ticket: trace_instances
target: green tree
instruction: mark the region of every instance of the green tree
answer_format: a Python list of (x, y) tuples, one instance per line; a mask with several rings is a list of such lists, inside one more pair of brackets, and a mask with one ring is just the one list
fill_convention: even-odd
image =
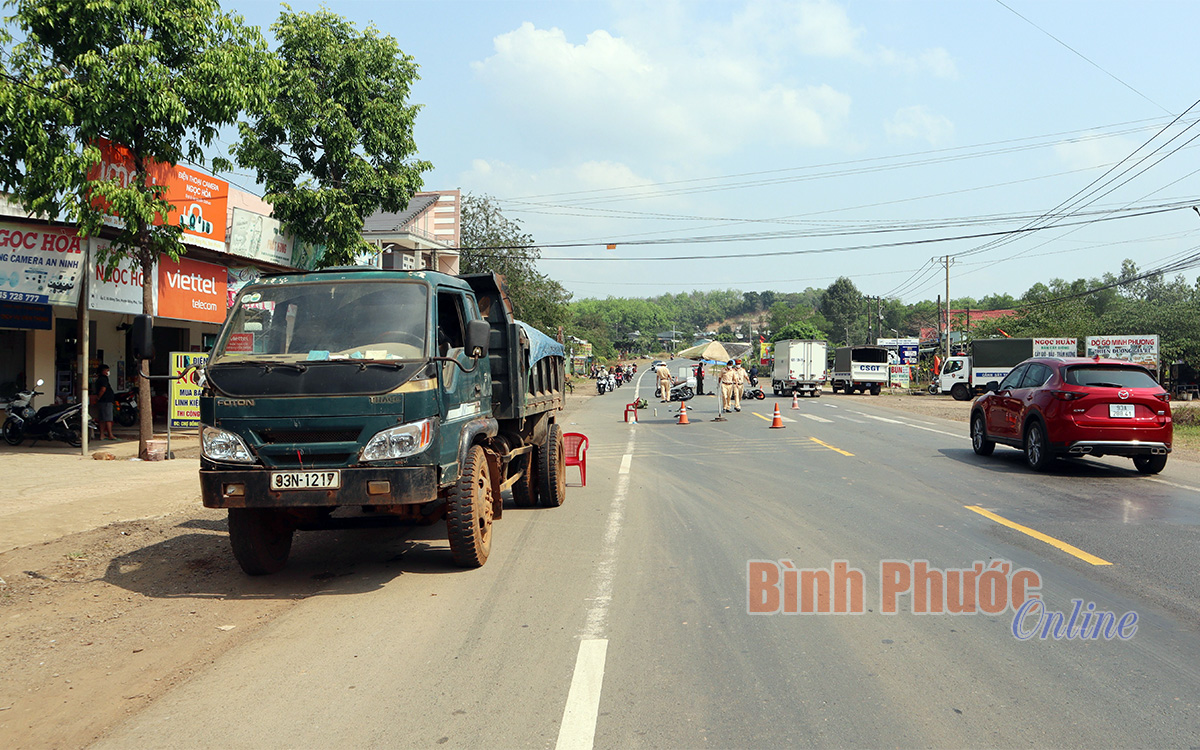
[(787, 324), (772, 335), (769, 341), (774, 342), (782, 340), (791, 340), (795, 339), (804, 340), (822, 340), (827, 339), (827, 335), (820, 329), (807, 322), (800, 321)]
[(323, 265), (351, 264), (360, 253), (371, 250), (361, 235), (364, 219), (378, 210), (400, 212), (422, 185), (421, 173), (433, 168), (429, 162), (415, 159), (414, 121), (420, 106), (407, 103), (412, 83), (418, 78), (416, 62), (401, 51), (395, 39), (370, 26), (360, 33), (351, 22), (326, 10), (312, 13), (283, 11), (271, 28), (278, 42), (270, 95), (260, 107), (251, 108), (249, 120), (238, 123), (241, 139), (233, 150), (240, 165), (254, 170), (278, 221), (300, 238), (327, 246)]
[(830, 324), (832, 337), (843, 343), (859, 342), (865, 333), (861, 318), (864, 313), (862, 294), (848, 277), (840, 277), (826, 289), (822, 302), (821, 311)]
[[(172, 208), (151, 176), (156, 167), (188, 161), (201, 164), (220, 126), (233, 123), (242, 109), (265, 100), (258, 64), (266, 47), (257, 30), (243, 26), (240, 16), (223, 13), (215, 0), (20, 0), (11, 19), (20, 35), (0, 78), (0, 185), (32, 214), (76, 223), (81, 236), (98, 235), (111, 214), (122, 219), (103, 262), (112, 266), (125, 257), (139, 262), (144, 278), (143, 311), (153, 312), (153, 273), (161, 253), (176, 260), (185, 251), (180, 242), (181, 228), (162, 221)], [(101, 163), (101, 138), (128, 149), (133, 168), (124, 178), (92, 169)], [(152, 434), (151, 409), (141, 409), (141, 454), (146, 454), (146, 441)], [(140, 379), (140, 400), (147, 408), (150, 403), (149, 381)], [(228, 160), (213, 158), (214, 169), (228, 169)]]
[(504, 277), (508, 291), (518, 317), (531, 325), (555, 333), (558, 326), (567, 324), (571, 317), (567, 306), (572, 296), (562, 285), (537, 271), (536, 260), (541, 256), (533, 237), (524, 232), (519, 222), (504, 217), (491, 196), (466, 194), (462, 199), (460, 239), (460, 272), (465, 273), (496, 273)]

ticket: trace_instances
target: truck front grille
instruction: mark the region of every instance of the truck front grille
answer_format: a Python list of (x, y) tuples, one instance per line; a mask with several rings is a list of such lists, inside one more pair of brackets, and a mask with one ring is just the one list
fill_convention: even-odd
[(300, 444), (342, 442), (357, 442), (362, 428), (354, 428), (306, 429), (263, 429), (257, 431), (257, 435), (263, 444)]

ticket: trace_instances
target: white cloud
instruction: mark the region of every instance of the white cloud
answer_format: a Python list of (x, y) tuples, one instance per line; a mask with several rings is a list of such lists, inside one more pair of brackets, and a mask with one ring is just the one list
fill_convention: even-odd
[(574, 142), (592, 146), (581, 157), (593, 157), (601, 150), (615, 147), (639, 149), (670, 159), (694, 158), (696, 152), (715, 155), (736, 151), (748, 143), (796, 146), (826, 145), (833, 142), (850, 109), (850, 97), (826, 85), (792, 86), (772, 79), (761, 60), (721, 48), (654, 46), (641, 47), (601, 30), (589, 34), (583, 44), (573, 44), (560, 29), (539, 29), (528, 23), (495, 39), (495, 54), (473, 66), (480, 79), (512, 115), (537, 125), (538, 135), (549, 146), (556, 140), (554, 130), (570, 134)]
[(880, 47), (874, 58), (884, 65), (911, 76), (927, 73), (939, 78), (950, 79), (958, 79), (957, 67), (954, 60), (944, 48), (934, 48), (925, 50), (915, 55), (908, 55), (886, 48)]
[(950, 142), (954, 134), (954, 123), (946, 117), (930, 112), (925, 106), (915, 105), (899, 109), (892, 118), (884, 123), (885, 132), (892, 141), (920, 140), (928, 142), (931, 146), (939, 146)]

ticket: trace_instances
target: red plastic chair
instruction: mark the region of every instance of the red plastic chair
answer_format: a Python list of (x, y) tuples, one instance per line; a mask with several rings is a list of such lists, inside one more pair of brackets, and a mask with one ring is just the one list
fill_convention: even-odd
[(581, 486), (586, 486), (586, 452), (588, 445), (588, 440), (586, 436), (580, 433), (566, 432), (563, 437), (564, 442), (565, 466), (579, 466), (581, 477)]

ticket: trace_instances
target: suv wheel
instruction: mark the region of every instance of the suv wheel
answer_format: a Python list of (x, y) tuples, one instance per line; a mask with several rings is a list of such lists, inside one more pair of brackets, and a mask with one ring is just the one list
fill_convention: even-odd
[(1143, 474), (1156, 474), (1162, 471), (1167, 461), (1167, 455), (1163, 454), (1157, 455), (1140, 455), (1132, 457), (1136, 469)]
[(996, 443), (987, 438), (985, 422), (983, 414), (977, 411), (972, 417), (970, 425), (970, 431), (973, 449), (976, 454), (982, 456), (990, 456), (994, 451)]
[(1049, 449), (1044, 426), (1039, 421), (1035, 420), (1030, 422), (1026, 429), (1024, 444), (1025, 459), (1028, 465), (1033, 471), (1043, 471), (1047, 469), (1052, 459)]

